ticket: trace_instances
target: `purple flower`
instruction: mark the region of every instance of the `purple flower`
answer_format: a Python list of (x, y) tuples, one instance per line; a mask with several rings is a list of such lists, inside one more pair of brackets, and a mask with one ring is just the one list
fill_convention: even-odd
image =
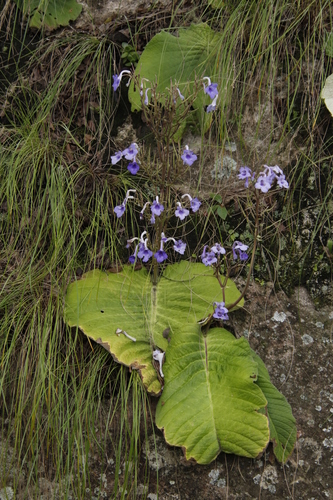
[(166, 252), (163, 251), (165, 250), (159, 249), (154, 255), (155, 258), (158, 263), (162, 263), (165, 259), (166, 260), (168, 256), (167, 256)]
[(255, 183), (255, 188), (260, 190), (264, 193), (267, 193), (268, 191), (271, 187), (272, 179), (271, 181), (270, 176), (260, 175), (257, 180), (256, 185)]
[(138, 258), (142, 259), (143, 262), (148, 262), (148, 260), (152, 257), (153, 253), (148, 247), (147, 245), (148, 239), (143, 240), (143, 235), (146, 234), (146, 230), (141, 236), (141, 240), (139, 244)]
[(215, 254), (222, 255), (226, 253), (226, 250), (218, 243), (216, 243), (211, 249), (211, 251)]
[(131, 75), (131, 72), (128, 70), (123, 70), (119, 75), (115, 74), (114, 76), (113, 74), (113, 82), (112, 86), (114, 91), (116, 91), (120, 85), (122, 78), (124, 74), (128, 74)]
[(240, 172), (238, 176), (239, 179), (245, 179), (245, 187), (247, 188), (249, 184), (249, 179), (254, 180), (255, 174), (255, 172), (252, 173), (251, 169), (249, 167), (245, 166), (244, 167), (240, 167)]
[(132, 254), (129, 258), (129, 260), (130, 264), (134, 264), (136, 259), (136, 254)]
[(225, 303), (223, 302), (216, 302), (214, 303), (215, 309), (213, 316), (215, 318), (221, 320), (229, 320), (228, 314), (228, 310), (225, 306)]
[(212, 83), (207, 86), (204, 85), (204, 92), (209, 95), (209, 97), (213, 100), (217, 95), (218, 97), (217, 83)]
[(116, 155), (111, 156), (112, 165), (115, 165), (122, 157), (122, 153), (123, 152), (119, 151), (118, 152), (114, 154)]
[[(132, 264), (134, 264), (137, 259), (137, 254), (139, 245), (136, 245), (134, 252), (129, 258), (129, 262)], [(130, 244), (130, 243), (134, 241), (134, 239), (130, 240), (128, 240), (126, 247), (127, 248), (129, 248)], [(137, 239), (136, 237), (135, 239)]]
[(143, 261), (144, 262), (148, 262), (148, 261), (154, 253), (152, 251), (148, 249), (148, 238), (144, 238), (147, 233), (145, 230), (141, 235), (140, 238), (136, 237), (133, 238), (127, 241), (126, 249), (127, 248), (128, 248), (132, 242), (139, 239), (139, 243), (137, 244), (133, 255), (130, 256), (129, 261), (132, 263), (134, 263), (137, 257)]
[(151, 211), (153, 215), (160, 216), (163, 211), (164, 211), (164, 207), (163, 205), (159, 203), (159, 198), (160, 197), (156, 196), (156, 201), (155, 199), (151, 205)]
[(275, 174), (280, 175), (284, 175), (282, 169), (278, 166), (277, 165), (272, 167), (268, 167), (267, 165), (264, 165), (264, 167), (274, 172)]
[(205, 82), (203, 84), (204, 88), (204, 92), (209, 95), (210, 98), (213, 99), (218, 96), (217, 85), (217, 83), (211, 83), (211, 79), (208, 77), (203, 77), (203, 80), (208, 82), (206, 87)]
[(113, 76), (113, 82), (112, 86), (114, 91), (116, 91), (118, 88), (121, 82), (121, 81), (120, 77), (116, 74), (114, 75)]
[(212, 252), (206, 252), (205, 257), (202, 258), (202, 263), (206, 266), (210, 266), (216, 263), (217, 263), (217, 259), (214, 253)]
[(183, 154), (181, 157), (183, 161), (183, 163), (189, 166), (191, 166), (197, 159), (197, 155), (194, 154), (192, 150), (191, 151), (187, 145), (186, 144)]
[(140, 259), (142, 258), (142, 252), (143, 252), (145, 248), (145, 244), (143, 239), (142, 239), (137, 246), (138, 250), (138, 253), (137, 254)]
[(168, 239), (166, 238), (164, 233), (162, 231), (161, 236), (160, 248), (154, 255), (154, 256), (158, 263), (162, 263), (163, 261), (167, 259), (168, 255), (167, 257), (166, 251), (165, 253), (163, 249), (164, 244)]
[(208, 105), (206, 111), (208, 113), (215, 111), (216, 107), (217, 101), (218, 96), (217, 83), (211, 83), (211, 81), (209, 77), (204, 77), (203, 80), (208, 82), (207, 83), (207, 87), (203, 82), (204, 87), (204, 91), (212, 100), (211, 104)]
[(265, 194), (272, 186), (274, 181), (276, 180), (279, 187), (282, 188), (288, 189), (289, 185), (280, 167), (276, 165), (272, 167), (264, 165), (265, 170), (259, 174), (259, 176), (255, 185), (255, 188), (260, 189)]
[(120, 204), (122, 205), (117, 206), (114, 208), (114, 212), (115, 212), (118, 218), (119, 218), (124, 214), (125, 210), (125, 203)]
[(208, 113), (212, 112), (216, 110), (217, 98), (219, 96), (216, 96), (210, 105), (207, 106), (206, 112)]
[(190, 202), (190, 206), (192, 210), (194, 213), (198, 211), (201, 205), (201, 203), (198, 198), (194, 197)]
[(187, 197), (189, 199), (190, 203), (190, 207), (191, 209), (194, 213), (198, 211), (201, 205), (201, 202), (197, 199), (199, 198), (192, 198), (189, 194), (185, 193), (186, 194), (183, 194), (181, 198)]
[(129, 200), (127, 199), (134, 199), (134, 196), (130, 195), (131, 192), (134, 192), (135, 194), (136, 190), (135, 189), (131, 189), (127, 191), (126, 194), (125, 198), (122, 204), (114, 208), (114, 212), (115, 212), (118, 218), (119, 218), (124, 214), (127, 201)]
[(175, 240), (174, 243), (174, 247), (173, 245), (174, 250), (182, 255), (184, 255), (184, 254), (186, 247), (186, 243), (185, 243), (181, 240)]
[(203, 252), (201, 256), (202, 263), (206, 266), (210, 266), (217, 262), (217, 259), (214, 253), (215, 252), (207, 252), (206, 250), (207, 246), (208, 245), (204, 246)]
[(184, 220), (189, 214), (189, 210), (183, 207), (182, 206), (180, 202), (177, 203), (178, 206), (175, 212), (175, 215), (181, 219), (179, 220)]
[(156, 220), (155, 222), (155, 217), (153, 213), (150, 220), (151, 225), (152, 224), (155, 224)]
[(248, 246), (244, 244), (239, 241), (234, 241), (232, 248), (234, 261), (235, 259), (236, 261), (239, 256), (240, 260), (246, 260), (248, 259), (248, 255), (246, 252), (246, 251), (248, 248)]
[(277, 183), (279, 186), (279, 187), (287, 189), (289, 188), (289, 183), (286, 181), (284, 173), (277, 178)]
[(144, 247), (142, 250), (139, 250), (138, 255), (139, 258), (142, 259), (143, 262), (148, 262), (148, 260), (152, 257), (153, 253), (152, 251), (147, 248)]
[(238, 178), (241, 179), (246, 179), (251, 178), (252, 174), (252, 172), (250, 168), (246, 166), (242, 166), (244, 167), (240, 167), (240, 173), (238, 174)]
[(134, 160), (135, 162), (135, 158), (138, 153), (138, 148), (136, 143), (132, 143), (129, 147), (125, 149), (122, 153), (125, 157), (126, 159), (131, 161)]
[(132, 175), (136, 175), (139, 169), (140, 168), (138, 163), (135, 160), (134, 162), (130, 162), (127, 167), (127, 168)]

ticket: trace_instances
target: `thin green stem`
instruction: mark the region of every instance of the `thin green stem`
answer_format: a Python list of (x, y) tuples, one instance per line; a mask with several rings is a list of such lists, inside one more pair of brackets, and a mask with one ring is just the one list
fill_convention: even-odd
[(243, 291), (236, 301), (235, 301), (231, 304), (226, 305), (226, 307), (229, 311), (233, 309), (243, 298), (244, 297), (249, 285), (253, 269), (255, 257), (256, 248), (257, 244), (259, 228), (259, 201), (260, 199), (259, 194), (256, 190), (256, 211), (255, 226), (254, 241), (251, 259), (249, 272), (248, 273), (247, 280), (244, 288)]

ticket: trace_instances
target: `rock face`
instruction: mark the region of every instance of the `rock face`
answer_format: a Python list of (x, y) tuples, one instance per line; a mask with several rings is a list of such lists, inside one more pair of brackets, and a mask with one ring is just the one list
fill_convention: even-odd
[(113, 20), (117, 17), (132, 15), (145, 12), (146, 13), (163, 8), (167, 8), (172, 6), (172, 0), (160, 0), (156, 2), (149, 0), (77, 0), (83, 7), (83, 11), (76, 24), (79, 27), (92, 22), (96, 25), (100, 25), (111, 22)]

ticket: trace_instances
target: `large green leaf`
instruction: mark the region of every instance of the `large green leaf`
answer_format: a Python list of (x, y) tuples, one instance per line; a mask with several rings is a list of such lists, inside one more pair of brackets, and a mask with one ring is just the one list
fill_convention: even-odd
[(75, 20), (80, 14), (82, 10), (82, 5), (78, 4), (76, 0), (14, 0), (17, 5), (23, 12), (23, 14), (29, 16), (29, 23), (30, 27), (37, 28), (45, 27), (50, 30), (56, 29), (60, 26), (64, 26), (68, 25), (70, 21)]
[[(204, 76), (214, 78), (216, 71), (216, 56), (220, 35), (216, 33), (206, 23), (192, 25), (188, 28), (180, 28), (177, 37), (164, 31), (154, 36), (145, 48), (141, 56), (135, 72), (138, 79), (147, 78), (151, 84), (145, 82), (145, 86), (149, 87), (157, 82), (157, 92), (162, 96), (166, 89), (170, 87), (170, 82), (177, 85), (181, 92), (186, 96), (193, 93), (195, 80)], [(211, 115), (204, 112), (204, 104), (209, 104), (212, 100), (201, 89), (193, 105), (196, 110), (196, 119), (206, 130), (211, 120)], [(129, 99), (132, 105), (132, 111), (137, 111), (141, 109), (140, 89), (134, 83), (134, 78), (129, 88)], [(163, 96), (160, 101), (164, 102)]]
[(263, 362), (259, 356), (254, 354), (258, 367), (258, 378), (256, 383), (261, 389), (267, 400), (267, 414), (269, 419), (270, 433), (270, 439), (273, 443), (274, 454), (280, 462), (285, 463), (293, 451), (297, 435), (296, 421), (292, 414), (291, 407), (285, 398), (271, 382), (268, 372)]
[(159, 427), (164, 429), (166, 439), (170, 444), (185, 447), (187, 459), (193, 458), (200, 463), (210, 463), (220, 451), (255, 457), (269, 444), (267, 430), (257, 415), (267, 416), (269, 424), (269, 440), (273, 442), (274, 454), (280, 462), (285, 463), (292, 452), (295, 445), (297, 430), (290, 406), (284, 397), (271, 382), (266, 368), (260, 357), (251, 350), (247, 341), (243, 338), (238, 340), (224, 329), (216, 328), (210, 329), (206, 337), (199, 334), (196, 326), (189, 326), (172, 338), (163, 369), (165, 376), (165, 387), (157, 408), (156, 422)]
[(267, 401), (259, 386), (255, 382), (258, 375), (258, 366), (248, 342), (243, 338), (236, 340), (234, 336), (224, 329), (218, 328), (210, 329), (206, 337), (202, 334), (198, 325), (188, 325), (172, 337), (163, 368), (165, 379), (165, 386), (157, 407), (156, 423), (159, 428), (163, 428), (166, 441), (172, 445), (184, 447), (187, 459), (192, 458), (203, 464), (210, 463), (222, 451), (255, 458), (266, 448), (269, 441), (269, 425), (267, 416), (258, 411), (266, 409)]
[[(156, 346), (165, 351), (168, 346), (168, 340), (162, 336), (165, 329), (170, 328), (171, 333), (178, 331), (188, 324), (195, 324), (213, 312), (213, 302), (222, 300), (222, 291), (212, 269), (201, 264), (183, 261), (178, 264), (168, 265), (157, 286), (153, 286), (146, 270), (134, 271), (132, 266), (127, 266), (118, 274), (95, 270), (84, 275), (82, 279), (71, 284), (68, 288), (66, 297), (65, 318), (70, 326), (77, 326), (88, 336), (108, 349), (117, 361), (139, 371), (148, 390), (157, 395), (161, 388), (156, 372), (152, 365), (152, 351)], [(234, 302), (240, 294), (233, 282), (229, 279), (225, 294), (226, 302)], [(132, 341), (123, 334), (116, 335), (118, 328), (137, 340)]]

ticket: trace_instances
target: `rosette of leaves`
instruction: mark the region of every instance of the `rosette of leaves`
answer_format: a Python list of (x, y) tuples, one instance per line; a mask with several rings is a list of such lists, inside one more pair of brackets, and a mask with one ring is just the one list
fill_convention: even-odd
[(135, 68), (137, 65), (137, 63), (139, 59), (139, 55), (136, 50), (134, 46), (127, 43), (128, 42), (123, 42), (122, 45), (121, 59), (122, 59), (125, 65), (125, 66), (130, 67), (134, 66)]
[[(170, 82), (177, 86), (184, 96), (195, 94), (195, 86), (203, 76), (208, 76), (214, 81), (217, 64), (216, 60), (220, 39), (219, 34), (214, 32), (206, 23), (192, 25), (188, 28), (180, 28), (176, 35), (163, 31), (152, 38), (143, 51), (135, 71), (128, 93), (132, 107), (132, 111), (140, 111), (142, 104), (140, 89), (136, 83), (143, 78), (147, 79), (151, 84), (147, 83), (146, 87), (157, 84), (156, 91), (162, 104), (164, 103), (164, 93), (170, 86)], [(205, 105), (210, 104), (211, 99), (204, 93), (203, 86), (198, 92), (193, 104), (196, 123), (200, 123), (204, 131), (208, 130), (212, 117), (212, 113), (205, 113)]]
[(23, 12), (23, 16), (29, 18), (29, 27), (38, 29), (45, 28), (51, 31), (61, 26), (67, 26), (69, 22), (75, 20), (80, 14), (82, 10), (82, 5), (78, 4), (76, 0), (13, 0)]
[[(246, 339), (237, 339), (223, 328), (209, 328), (209, 324), (201, 328), (200, 323), (214, 312), (214, 302), (222, 301), (222, 291), (212, 269), (201, 264), (183, 261), (166, 267), (157, 284), (153, 285), (146, 268), (137, 271), (126, 265), (120, 273), (108, 273), (96, 270), (88, 273), (68, 287), (65, 306), (65, 319), (69, 325), (78, 327), (89, 337), (107, 349), (116, 361), (138, 371), (148, 392), (154, 395), (161, 395), (156, 412), (156, 424), (164, 430), (165, 438), (171, 445), (182, 446), (188, 459), (193, 458), (199, 463), (209, 463), (222, 451), (255, 458), (265, 450), (269, 442), (273, 440), (275, 456), (284, 463), (292, 451), (296, 437), (295, 421), (287, 401), (272, 384), (263, 363), (251, 349)], [(153, 351), (157, 348), (165, 352), (164, 375), (163, 380), (153, 361)], [(232, 281), (228, 280), (225, 292), (225, 303), (233, 303), (241, 294)]]

